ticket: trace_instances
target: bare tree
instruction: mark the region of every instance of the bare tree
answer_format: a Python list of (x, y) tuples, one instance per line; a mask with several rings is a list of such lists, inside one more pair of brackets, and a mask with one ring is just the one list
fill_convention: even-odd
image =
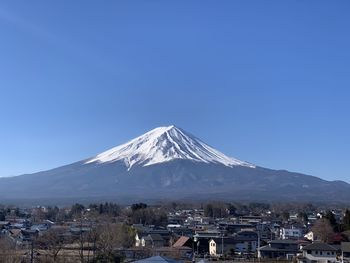
[(134, 236), (132, 231), (130, 227), (129, 227), (124, 224), (118, 224), (105, 222), (99, 225), (97, 229), (97, 234), (98, 234), (96, 246), (98, 256), (101, 257), (108, 262), (115, 260), (121, 257), (116, 251), (120, 248), (124, 248), (129, 247), (133, 245), (133, 240)]
[(15, 249), (12, 243), (4, 238), (0, 238), (0, 262), (3, 263), (19, 263), (21, 262), (21, 258), (19, 254), (17, 254)]
[(330, 242), (334, 234), (333, 228), (332, 227), (328, 219), (323, 218), (318, 220), (317, 220), (313, 227), (312, 226), (312, 230), (314, 234), (317, 238), (318, 239), (323, 242)]
[(40, 248), (42, 248), (52, 260), (53, 262), (57, 262), (59, 253), (63, 248), (65, 242), (63, 233), (64, 234), (65, 230), (61, 228), (52, 228), (47, 231), (41, 236), (38, 238), (36, 242)]

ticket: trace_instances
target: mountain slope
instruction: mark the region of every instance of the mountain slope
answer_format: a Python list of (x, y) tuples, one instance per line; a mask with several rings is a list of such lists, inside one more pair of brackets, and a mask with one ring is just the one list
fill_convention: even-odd
[(256, 167), (254, 165), (229, 157), (209, 146), (203, 142), (182, 130), (172, 125), (167, 127), (160, 127), (152, 130), (124, 144), (106, 151), (87, 161), (86, 163), (92, 163), (96, 162), (100, 163), (113, 162), (122, 160), (129, 169), (134, 165), (139, 165), (146, 166), (178, 159), (192, 160), (193, 161), (208, 163), (216, 163), (231, 167), (234, 166), (245, 166), (253, 168)]
[(123, 200), (127, 202), (148, 199), (195, 199), (256, 200), (331, 201), (341, 201), (350, 199), (350, 184), (338, 181), (331, 182), (312, 176), (263, 168), (229, 157), (207, 145), (198, 139), (182, 130), (173, 126), (157, 128), (127, 143), (102, 153), (92, 158), (47, 171), (32, 174), (0, 179), (0, 198), (9, 200), (20, 199), (58, 199), (66, 198), (74, 200), (78, 198)]

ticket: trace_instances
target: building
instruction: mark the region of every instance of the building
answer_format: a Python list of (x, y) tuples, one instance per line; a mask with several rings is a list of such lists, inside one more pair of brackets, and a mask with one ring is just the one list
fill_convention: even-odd
[(209, 254), (214, 257), (226, 255), (234, 255), (236, 248), (236, 240), (232, 237), (223, 237), (219, 238), (212, 238), (209, 242)]
[(157, 247), (170, 245), (169, 244), (171, 238), (171, 234), (169, 230), (165, 229), (158, 229), (145, 226), (141, 225), (133, 225), (134, 229), (136, 230), (135, 239), (135, 246), (138, 247)]
[(292, 227), (293, 228), (281, 228), (280, 231), (280, 238), (283, 239), (299, 239), (303, 237), (303, 233), (301, 229), (300, 228), (296, 228)]
[(220, 238), (221, 234), (220, 231), (212, 230), (208, 230), (206, 231), (196, 231), (196, 233), (193, 237), (193, 240), (195, 244), (194, 246), (196, 254), (200, 254), (203, 255), (209, 253), (209, 248), (208, 244), (212, 238)]
[(155, 262), (160, 263), (181, 263), (182, 261), (173, 260), (173, 259), (161, 256), (155, 256), (153, 257), (152, 257), (136, 261), (133, 262), (138, 263), (151, 263)]
[(245, 254), (249, 254), (254, 253), (257, 249), (257, 240), (258, 236), (256, 232), (250, 231), (242, 231), (234, 236), (228, 237), (219, 237), (210, 239), (209, 244), (209, 254), (212, 256), (233, 255), (236, 253)]
[(337, 249), (334, 247), (328, 244), (320, 242), (316, 242), (311, 244), (307, 245), (302, 248), (302, 256), (298, 258), (298, 263), (329, 263), (336, 262), (337, 260)]
[(299, 242), (295, 240), (291, 240), (285, 239), (287, 240), (273, 240), (268, 242), (268, 245), (258, 248), (258, 257), (266, 259), (271, 258), (291, 259), (295, 256), (296, 256), (299, 251)]
[(192, 238), (185, 236), (181, 236), (173, 245), (173, 247), (178, 248), (185, 247), (192, 248), (194, 247), (194, 243), (192, 239)]
[(346, 261), (349, 262), (350, 262), (350, 242), (343, 242), (342, 241), (341, 246), (342, 256), (341, 254), (342, 262)]
[(157, 248), (165, 246), (165, 241), (160, 234), (149, 234), (144, 236), (139, 239), (137, 235), (136, 238), (136, 246), (141, 247)]
[(313, 231), (309, 231), (308, 233), (304, 235), (304, 239), (305, 237), (306, 239), (311, 241), (315, 241), (317, 238)]

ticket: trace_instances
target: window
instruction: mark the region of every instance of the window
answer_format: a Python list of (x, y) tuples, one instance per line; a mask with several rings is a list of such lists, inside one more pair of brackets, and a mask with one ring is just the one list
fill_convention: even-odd
[(315, 251), (315, 254), (318, 255), (318, 251)]
[(327, 252), (327, 255), (330, 255), (330, 252)]

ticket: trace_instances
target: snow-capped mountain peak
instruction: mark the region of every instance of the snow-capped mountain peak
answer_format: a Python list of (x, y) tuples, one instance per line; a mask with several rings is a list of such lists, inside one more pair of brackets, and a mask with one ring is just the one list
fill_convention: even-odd
[(236, 166), (243, 166), (252, 168), (256, 168), (252, 164), (229, 157), (211, 147), (195, 137), (178, 128), (173, 125), (165, 127), (158, 127), (126, 143), (106, 151), (89, 160), (85, 163), (102, 163), (119, 161), (123, 161), (129, 170), (134, 165), (146, 166), (178, 159), (185, 159), (199, 162), (221, 164), (231, 167)]

